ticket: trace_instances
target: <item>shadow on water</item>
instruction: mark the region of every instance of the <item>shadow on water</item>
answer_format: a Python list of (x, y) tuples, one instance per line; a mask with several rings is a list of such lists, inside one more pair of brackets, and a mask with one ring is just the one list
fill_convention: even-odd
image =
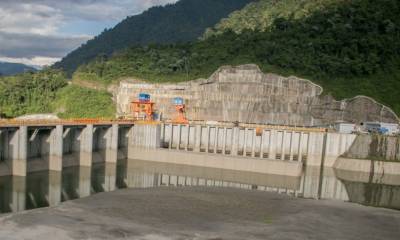
[(168, 186), (176, 187), (191, 186), (226, 187), (240, 188), (251, 190), (275, 192), (296, 197), (331, 199), (354, 202), (366, 205), (400, 209), (400, 176), (376, 176), (372, 177), (364, 173), (340, 171), (329, 168), (323, 170), (324, 175), (320, 177), (320, 168), (307, 167), (301, 177), (294, 177), (218, 169), (134, 160), (119, 160), (117, 164), (97, 163), (90, 167), (66, 167), (60, 172), (49, 171), (30, 173), (25, 177), (16, 177), (10, 176), (0, 177), (0, 213), (15, 212), (30, 209), (57, 205), (61, 202), (84, 197), (101, 192), (105, 192), (125, 188), (144, 188)]

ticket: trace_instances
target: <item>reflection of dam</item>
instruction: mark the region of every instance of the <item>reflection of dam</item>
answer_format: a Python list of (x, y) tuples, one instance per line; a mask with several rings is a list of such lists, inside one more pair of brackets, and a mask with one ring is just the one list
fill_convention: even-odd
[[(61, 173), (46, 171), (31, 173), (26, 177), (0, 177), (0, 212), (19, 211), (31, 208), (56, 205), (63, 201), (89, 196), (98, 192), (111, 191), (117, 188), (183, 187), (188, 186), (197, 187), (228, 187), (252, 190), (275, 192), (298, 197), (332, 199), (356, 202), (369, 205), (398, 208), (400, 196), (400, 186), (376, 183), (370, 184), (364, 182), (364, 174), (360, 174), (361, 178), (343, 179), (341, 177), (352, 176), (348, 172), (338, 171), (325, 167), (322, 175), (317, 167), (307, 167), (299, 177), (281, 175), (265, 174), (176, 164), (134, 160), (120, 160), (117, 164), (96, 164), (92, 167), (65, 167)], [(355, 177), (360, 173), (354, 172)]]

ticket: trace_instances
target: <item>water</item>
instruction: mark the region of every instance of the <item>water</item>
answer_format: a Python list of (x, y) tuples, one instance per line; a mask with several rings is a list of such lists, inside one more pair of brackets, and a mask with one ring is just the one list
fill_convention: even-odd
[(319, 168), (306, 168), (301, 177), (295, 177), (206, 168), (162, 163), (148, 162), (137, 160), (124, 160), (114, 164), (95, 164), (91, 167), (72, 167), (64, 168), (62, 172), (41, 172), (29, 173), (27, 177), (18, 177), (12, 176), (0, 177), (0, 213), (14, 212), (42, 207), (55, 206), (64, 201), (85, 197), (101, 192), (106, 192), (126, 188), (145, 188), (170, 186), (174, 187), (195, 186), (222, 187), (229, 187), (247, 189), (253, 191), (271, 191), (280, 194), (287, 194), (295, 197), (331, 199), (354, 202), (366, 205), (400, 209), (400, 175), (389, 176), (391, 175), (373, 176), (365, 173), (344, 171), (339, 171), (329, 168), (325, 168), (321, 177)]

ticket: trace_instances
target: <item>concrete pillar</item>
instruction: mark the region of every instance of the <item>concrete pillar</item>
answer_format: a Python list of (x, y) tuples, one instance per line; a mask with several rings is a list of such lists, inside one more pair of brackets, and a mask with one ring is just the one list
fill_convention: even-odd
[(169, 146), (169, 147), (167, 148), (172, 149), (172, 145), (174, 140), (173, 137), (173, 126), (174, 128), (173, 124), (170, 124), (169, 135), (170, 133)]
[(206, 135), (206, 150), (207, 154), (209, 152), (210, 138), (210, 128), (211, 127), (207, 126)]
[(226, 152), (226, 145), (227, 133), (227, 129), (225, 126), (223, 129), (222, 149), (222, 154), (224, 154), (225, 156)]
[(63, 148), (63, 127), (62, 125), (58, 125), (51, 131), (50, 136), (50, 149), (48, 161), (48, 166), (50, 171), (62, 171)]
[(263, 158), (264, 152), (264, 146), (265, 132), (263, 129), (260, 137), (260, 158)]
[(181, 137), (182, 129), (182, 125), (181, 124), (177, 125), (178, 127), (178, 131), (177, 144), (176, 149), (179, 150), (180, 150)]
[(257, 137), (256, 134), (256, 129), (253, 130), (252, 141), (252, 151), (251, 149), (252, 153), (252, 157), (255, 157), (255, 152), (256, 138)]
[(105, 162), (110, 163), (115, 163), (117, 162), (118, 152), (118, 132), (119, 127), (118, 124), (113, 124), (108, 130), (107, 128), (106, 139), (105, 159)]
[(234, 127), (233, 129), (232, 140), (231, 155), (237, 156), (238, 154), (239, 137), (239, 129), (238, 127)]
[(286, 135), (286, 131), (283, 131), (282, 134), (281, 150), (281, 160), (285, 160), (285, 147), (287, 139)]
[(276, 149), (277, 144), (276, 140), (277, 136), (277, 130), (272, 130), (271, 128), (270, 132), (269, 147), (268, 159), (276, 159)]
[(187, 135), (185, 145), (185, 150), (188, 151), (190, 138), (190, 125), (187, 125)]
[(81, 146), (80, 147), (80, 152), (79, 165), (81, 166), (85, 166), (89, 167), (92, 166), (93, 140), (93, 125), (88, 125), (81, 131), (80, 142)]
[(10, 140), (10, 157), (8, 160), (8, 164), (10, 167), (11, 171), (11, 175), (16, 176), (26, 176), (27, 170), (28, 145), (28, 127), (26, 126), (20, 126), (14, 133), (11, 137)]
[(296, 133), (292, 131), (290, 137), (291, 135), (290, 139), (291, 138), (289, 150), (289, 160), (292, 161), (293, 161), (293, 156), (294, 146), (293, 144), (295, 136), (296, 138)]
[(244, 130), (244, 136), (243, 151), (243, 156), (246, 156), (247, 148), (247, 140), (248, 130), (246, 127)]
[(302, 149), (304, 138), (304, 133), (302, 132), (300, 132), (300, 136), (298, 150), (298, 161), (301, 162), (302, 160)]
[(196, 152), (200, 152), (201, 143), (202, 135), (202, 126), (200, 125), (196, 125), (195, 128), (195, 136), (194, 151)]
[(214, 153), (217, 153), (218, 144), (219, 136), (219, 127), (217, 126), (215, 127), (214, 142), (214, 150), (213, 148)]

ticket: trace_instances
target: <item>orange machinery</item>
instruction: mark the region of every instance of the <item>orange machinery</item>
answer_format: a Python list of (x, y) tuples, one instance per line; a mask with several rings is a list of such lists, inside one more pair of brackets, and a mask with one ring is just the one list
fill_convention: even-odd
[(131, 102), (131, 109), (134, 114), (134, 118), (137, 120), (142, 120), (151, 121), (153, 120), (154, 112), (154, 107), (155, 103), (151, 102), (150, 95), (145, 93), (140, 93), (139, 96), (138, 100)]
[(186, 117), (185, 114), (185, 106), (183, 98), (179, 97), (175, 98), (174, 97), (174, 102), (175, 108), (177, 112), (177, 116), (173, 120), (174, 123), (184, 124), (188, 124), (189, 122)]

